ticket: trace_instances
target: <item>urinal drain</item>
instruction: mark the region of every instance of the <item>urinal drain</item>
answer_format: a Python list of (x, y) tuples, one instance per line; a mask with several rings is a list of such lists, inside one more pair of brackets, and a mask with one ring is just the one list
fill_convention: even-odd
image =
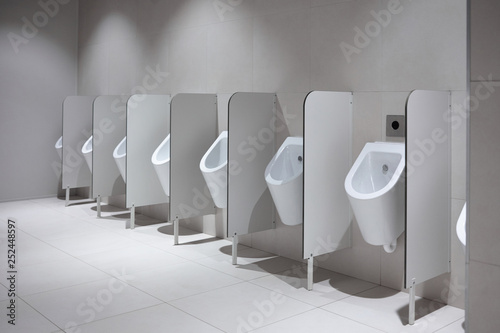
[(389, 168), (388, 167), (385, 163), (382, 167), (383, 174), (386, 174)]

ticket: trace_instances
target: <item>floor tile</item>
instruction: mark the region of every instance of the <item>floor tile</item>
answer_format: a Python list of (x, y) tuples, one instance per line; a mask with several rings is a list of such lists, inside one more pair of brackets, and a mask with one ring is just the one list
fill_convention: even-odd
[[(35, 264), (45, 263), (71, 258), (71, 256), (64, 252), (44, 242), (39, 240), (28, 234), (17, 229), (15, 246), (16, 254), (16, 267), (20, 267)], [(3, 258), (7, 258), (7, 247), (2, 244), (0, 251), (0, 267), (5, 268), (8, 262)]]
[(109, 231), (118, 232), (124, 230), (128, 230), (135, 231), (131, 229), (127, 229), (127, 225), (129, 218), (129, 213), (124, 213), (122, 214), (118, 214), (114, 216), (104, 216), (100, 218), (94, 217), (83, 218), (81, 219), (92, 225), (105, 229)]
[(220, 333), (221, 331), (188, 314), (173, 307), (167, 304), (163, 304), (136, 311), (116, 316), (80, 326), (78, 328), (80, 333), (107, 333), (111, 332), (130, 333), (135, 333), (139, 332), (144, 333), (169, 332), (182, 333), (202, 332), (205, 333)]
[(323, 269), (319, 268), (315, 269), (313, 276), (314, 283), (311, 291), (307, 290), (307, 265), (301, 263), (286, 271), (271, 275), (251, 281), (253, 283), (271, 290), (279, 289), (284, 294), (301, 301), (318, 307), (350, 296), (375, 287), (375, 284)]
[(27, 304), (21, 299), (17, 297), (15, 305), (16, 309), (15, 318), (15, 325), (12, 325), (7, 322), (12, 319), (6, 316), (6, 307), (10, 305), (9, 301), (0, 302), (0, 308), (2, 309), (0, 323), (0, 332), (11, 333), (27, 333), (31, 332), (44, 333), (50, 333), (58, 331), (59, 328)]
[(437, 333), (465, 333), (465, 325), (464, 318), (459, 319), (461, 320), (456, 321), (449, 325), (439, 330), (435, 331)]
[[(49, 197), (45, 198), (37, 198), (29, 200), (29, 202), (35, 203), (43, 206), (47, 208), (59, 208), (63, 209), (67, 207), (65, 207), (65, 201), (66, 203), (65, 197)], [(75, 196), (71, 196), (70, 198), (70, 202), (73, 200), (82, 200), (83, 198)]]
[(4, 220), (9, 217), (13, 217), (18, 213), (23, 212), (26, 208), (27, 205), (29, 205), (29, 201), (12, 201), (10, 202), (1, 202), (0, 205), (0, 217), (3, 221)]
[(137, 243), (137, 245), (119, 249), (103, 252), (80, 256), (79, 259), (97, 268), (106, 272), (120, 271), (124, 269), (130, 274), (134, 274), (143, 271), (156, 269), (187, 261), (185, 259), (155, 248)]
[(445, 326), (450, 324), (464, 316), (464, 311), (460, 309), (448, 306), (417, 297), (416, 306), (416, 320), (413, 326), (408, 325), (408, 306), (409, 298), (408, 294), (383, 287), (377, 287), (367, 291), (324, 306), (323, 309), (351, 319), (372, 327), (388, 332), (432, 332)]
[(278, 293), (278, 291), (270, 291), (266, 289), (247, 282), (242, 283), (178, 300), (169, 303), (178, 308), (226, 332), (243, 332), (270, 324), (296, 315), (313, 309), (313, 307), (304, 303), (300, 302)]
[(75, 258), (66, 259), (44, 263), (20, 267), (17, 274), (18, 294), (22, 296), (76, 285), (80, 284), (104, 279), (110, 276), (97, 269)]
[(68, 216), (68, 217), (59, 218), (48, 221), (42, 221), (44, 222), (30, 225), (29, 228), (20, 228), (24, 231), (40, 240), (45, 241), (55, 240), (68, 237), (73, 237), (101, 233), (103, 229), (79, 219), (77, 219)]
[(349, 333), (353, 332), (360, 333), (382, 333), (383, 331), (378, 330), (321, 309), (315, 309), (283, 320), (252, 331), (256, 333), (279, 333), (302, 332), (327, 333), (335, 332), (344, 333)]
[(75, 326), (124, 313), (159, 304), (162, 302), (138, 290), (115, 278), (111, 278), (98, 281), (23, 297), (28, 304), (35, 308), (44, 316), (61, 328), (68, 330)]
[(211, 290), (242, 282), (241, 280), (192, 262), (184, 262), (186, 263), (175, 264), (159, 269), (140, 272), (136, 274), (131, 274), (134, 278), (127, 283), (155, 297), (164, 301), (169, 301), (197, 294)]
[(63, 238), (47, 241), (47, 243), (73, 256), (80, 256), (119, 249), (129, 247), (134, 245), (135, 243), (126, 238), (115, 234), (111, 232), (102, 230), (101, 232), (84, 235)]
[(44, 221), (40, 219), (42, 218), (50, 220), (52, 218), (60, 217), (59, 213), (54, 210), (40, 205), (28, 200), (23, 201), (9, 202), (4, 203), (0, 203), (0, 219), (5, 220), (8, 218), (13, 218), (17, 220), (21, 226), (27, 221)]
[[(8, 290), (3, 284), (1, 285), (0, 286), (0, 302), (4, 301), (9, 299), (8, 294)], [(5, 282), (7, 285), (7, 281), (5, 281)]]

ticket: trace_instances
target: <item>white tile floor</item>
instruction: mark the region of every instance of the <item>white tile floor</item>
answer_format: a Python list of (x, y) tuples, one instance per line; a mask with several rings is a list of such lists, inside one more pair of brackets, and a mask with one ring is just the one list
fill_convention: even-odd
[(102, 219), (96, 219), (95, 203), (75, 204), (66, 208), (62, 199), (50, 198), (16, 202), (0, 203), (0, 270), (7, 275), (7, 219), (11, 217), (17, 220), (16, 254), (17, 258), (17, 297), (16, 327), (7, 323), (6, 309), (9, 301), (6, 277), (0, 280), (0, 312), (0, 332), (123, 332), (273, 332), (420, 332), (437, 332), (442, 333), (463, 332), (463, 310), (421, 299), (417, 301), (417, 320), (414, 326), (407, 326), (408, 298), (407, 294), (322, 269), (316, 269), (314, 291), (305, 290), (306, 267), (301, 263), (243, 246), (239, 248), (239, 266), (231, 265), (231, 242), (181, 228), (181, 245), (173, 246), (172, 227), (164, 223), (138, 227), (133, 230), (125, 230), (127, 214), (112, 207), (105, 207)]

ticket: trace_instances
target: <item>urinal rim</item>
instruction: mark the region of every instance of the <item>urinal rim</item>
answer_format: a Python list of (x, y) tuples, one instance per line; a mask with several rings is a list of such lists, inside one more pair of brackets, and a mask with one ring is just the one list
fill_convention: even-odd
[(270, 172), (275, 163), (277, 159), (283, 152), (287, 146), (292, 145), (299, 145), (303, 147), (303, 137), (289, 136), (284, 141), (276, 153), (268, 164), (265, 170), (265, 179), (268, 184), (275, 185), (281, 185), (289, 183), (293, 181), (299, 177), (303, 174), (303, 164), (301, 172), (297, 173), (292, 177), (286, 180), (277, 180), (272, 177)]
[(207, 158), (220, 141), (222, 141), (225, 137), (227, 140), (228, 136), (228, 131), (222, 131), (203, 156), (200, 162), (200, 170), (207, 173), (214, 172), (223, 169), (227, 164), (227, 155), (226, 157), (226, 161), (223, 163), (213, 168), (209, 168), (205, 166)]
[(462, 209), (457, 222), (456, 225), (456, 230), (457, 236), (460, 242), (465, 246), (466, 244), (466, 227), (465, 229), (466, 220), (467, 204), (465, 203)]
[(62, 146), (63, 136), (60, 136), (58, 140), (56, 141), (55, 146), (56, 149), (62, 149)]
[(170, 146), (169, 149), (169, 154), (168, 158), (161, 160), (158, 159), (157, 156), (159, 152), (163, 147), (165, 144), (166, 143), (170, 141), (170, 132), (167, 136), (160, 144), (155, 150), (153, 154), (152, 153), (151, 162), (155, 165), (162, 165), (169, 162), (171, 158), (170, 157)]
[[(365, 145), (347, 175), (344, 184), (345, 190), (350, 197), (363, 200), (377, 198), (391, 190), (397, 183), (400, 179), (405, 167), (405, 143), (387, 142), (367, 142)], [(366, 156), (370, 152), (396, 153), (401, 155), (401, 159), (390, 181), (381, 189), (377, 191), (369, 193), (360, 193), (354, 189), (352, 185), (353, 177), (355, 173)]]
[(122, 158), (122, 157), (126, 156), (126, 150), (124, 154), (118, 154), (118, 151), (121, 146), (125, 142), (127, 137), (125, 136), (118, 144), (115, 148), (113, 152), (113, 157), (116, 159)]
[(82, 153), (85, 154), (91, 153), (93, 149), (93, 145), (91, 143), (90, 145), (90, 148), (88, 148), (89, 143), (93, 142), (92, 141), (93, 139), (93, 135), (91, 135), (86, 141), (82, 147)]

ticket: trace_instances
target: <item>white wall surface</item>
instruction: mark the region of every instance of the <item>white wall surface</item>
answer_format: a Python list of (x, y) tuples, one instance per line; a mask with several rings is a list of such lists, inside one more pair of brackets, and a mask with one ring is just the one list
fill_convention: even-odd
[(78, 0), (73, 0), (63, 4), (53, 1), (54, 5), (44, 8), (36, 1), (21, 0), (19, 1), (7, 0), (0, 2), (0, 143), (0, 202), (5, 201), (55, 195), (58, 191), (60, 174), (60, 160), (54, 148), (55, 143), (62, 133), (62, 103), (65, 96), (76, 94), (77, 74), (77, 40)]
[(500, 14), (500, 2), (493, 0), (475, 0), (471, 2), (471, 68), (470, 79), (471, 83), (470, 144), (470, 187), (469, 232), (468, 239), (470, 243), (469, 262), (469, 313), (468, 317), (469, 332), (497, 332), (500, 325), (500, 317), (497, 312), (500, 307), (500, 289), (497, 284), (500, 279), (500, 244), (498, 240), (500, 233), (500, 207), (499, 203), (500, 181), (498, 174), (500, 162), (500, 134), (498, 130), (500, 122), (500, 67), (498, 61), (500, 54), (500, 22), (498, 18)]

